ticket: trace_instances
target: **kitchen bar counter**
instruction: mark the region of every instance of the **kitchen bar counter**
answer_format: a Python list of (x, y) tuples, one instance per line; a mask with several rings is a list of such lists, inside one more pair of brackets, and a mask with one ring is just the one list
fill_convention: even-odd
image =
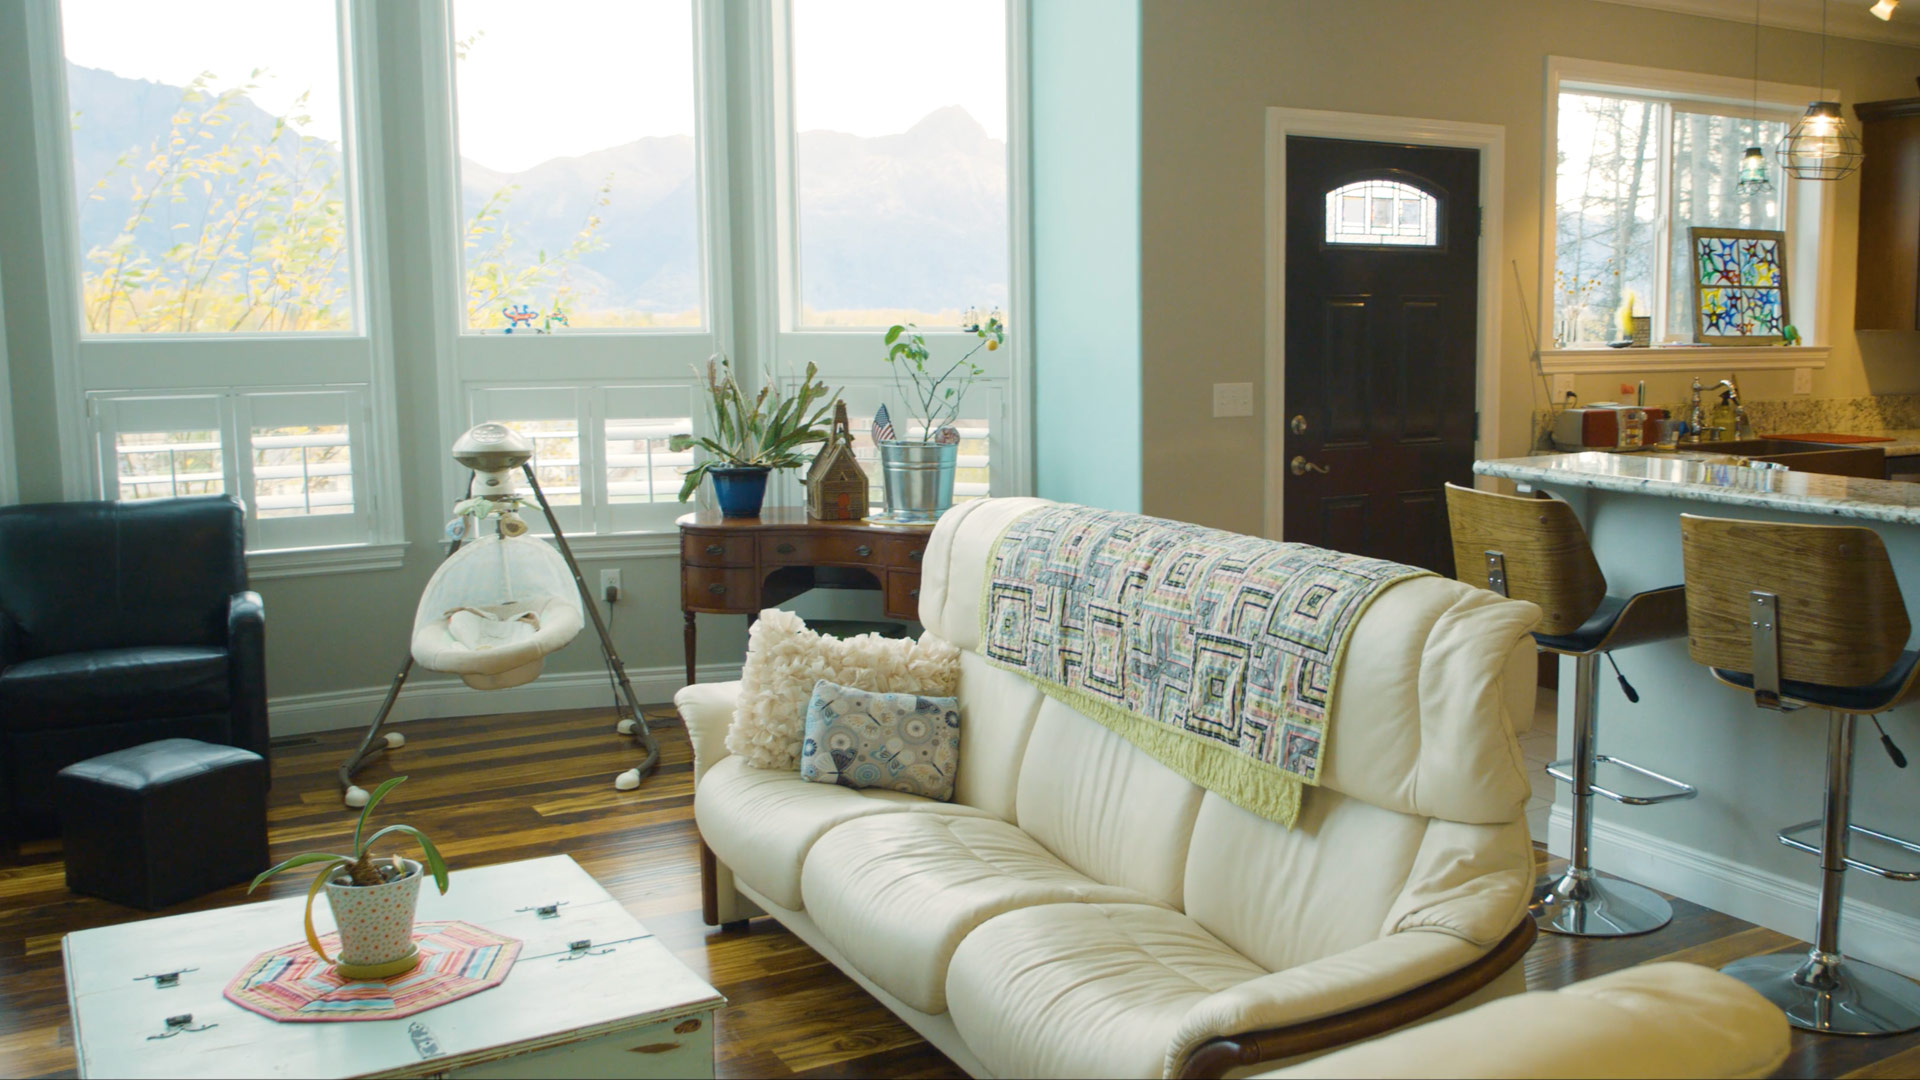
[[(1793, 511), (1820, 516), (1920, 526), (1920, 484), (1913, 484), (1780, 470), (1758, 470), (1743, 466), (1713, 465), (1682, 456), (1649, 451), (1637, 453), (1588, 452), (1476, 461), (1476, 474), (1553, 487), (1564, 486), (1622, 493), (1680, 498), (1724, 506)], [(1910, 587), (1920, 594), (1920, 580)]]
[[(1697, 799), (1634, 808), (1596, 799), (1595, 861), (1598, 868), (1806, 941), (1813, 934), (1818, 858), (1781, 846), (1773, 834), (1784, 826), (1819, 816), (1827, 721), (1817, 709), (1786, 713), (1758, 709), (1750, 696), (1720, 684), (1691, 659), (1684, 637), (1618, 650), (1613, 656), (1640, 696), (1630, 703), (1610, 678), (1603, 678), (1596, 727), (1599, 750), (1698, 786)], [(1679, 515), (1872, 527), (1888, 550), (1913, 625), (1920, 626), (1920, 485), (1711, 464), (1671, 454), (1594, 452), (1479, 461), (1475, 473), (1511, 480), (1568, 502), (1586, 528), (1611, 595), (1624, 595), (1683, 582)], [(1858, 872), (1847, 874), (1843, 944), (1848, 952), (1912, 976), (1920, 976), (1920, 885), (1883, 881)], [(1920, 768), (1895, 769), (1864, 718), (1859, 721), (1853, 803), (1855, 823), (1902, 835), (1920, 834)], [(1920, 758), (1920, 704), (1884, 712), (1879, 719), (1910, 757)], [(1550, 819), (1550, 848), (1565, 855), (1569, 825), (1567, 787), (1559, 784), (1559, 800)], [(1560, 757), (1570, 756), (1571, 696), (1563, 691), (1558, 702)], [(1612, 766), (1601, 765), (1601, 782), (1630, 793), (1643, 788)], [(1862, 854), (1909, 868), (1918, 859), (1889, 857), (1877, 849)], [(1562, 659), (1560, 687), (1574, 686), (1572, 659)], [(1735, 561), (1717, 570), (1737, 579), (1743, 568)]]

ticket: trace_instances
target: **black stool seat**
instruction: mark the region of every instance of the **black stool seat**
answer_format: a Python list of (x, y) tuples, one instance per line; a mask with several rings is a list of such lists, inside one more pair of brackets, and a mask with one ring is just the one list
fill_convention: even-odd
[(250, 750), (175, 737), (101, 755), (68, 766), (58, 774), (59, 806), (65, 837), (66, 878), (69, 890), (153, 911), (252, 877), (268, 866), (266, 803), (268, 772), (265, 759)]
[(1564, 634), (1535, 634), (1536, 645), (1549, 651), (1573, 655), (1581, 655), (1640, 643), (1684, 632), (1684, 586), (1671, 586), (1622, 597), (1606, 595), (1594, 611), (1580, 626)]
[[(1890, 708), (1904, 698), (1920, 661), (1920, 651), (1905, 650), (1884, 677), (1864, 686), (1842, 687), (1783, 680), (1780, 685), (1780, 698), (1794, 702), (1852, 713), (1876, 713)], [(1714, 677), (1728, 685), (1751, 692), (1754, 683), (1753, 674), (1711, 667)]]

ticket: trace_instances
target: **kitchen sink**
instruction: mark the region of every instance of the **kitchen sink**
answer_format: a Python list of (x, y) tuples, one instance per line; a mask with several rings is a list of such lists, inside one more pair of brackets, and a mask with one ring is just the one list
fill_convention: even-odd
[(1683, 441), (1671, 450), (1663, 446), (1658, 450), (1689, 455), (1728, 456), (1750, 460), (1783, 464), (1791, 471), (1877, 479), (1885, 476), (1885, 454), (1876, 446), (1826, 444), (1792, 440), (1756, 438), (1753, 439), (1689, 442)]
[(1853, 449), (1858, 447), (1793, 440), (1761, 438), (1709, 441), (1681, 441), (1676, 448), (1683, 451), (1738, 455), (1751, 458), (1784, 454), (1793, 454), (1841, 449)]

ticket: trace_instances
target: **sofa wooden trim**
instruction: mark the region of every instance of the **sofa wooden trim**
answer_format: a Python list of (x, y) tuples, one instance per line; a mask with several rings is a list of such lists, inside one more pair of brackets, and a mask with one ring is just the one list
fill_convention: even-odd
[(1290, 1025), (1212, 1038), (1198, 1047), (1185, 1059), (1177, 1075), (1182, 1080), (1219, 1079), (1230, 1070), (1355, 1044), (1429, 1016), (1478, 992), (1520, 961), (1537, 938), (1536, 922), (1529, 916), (1482, 957), (1443, 978), (1385, 1000), (1344, 1013)]

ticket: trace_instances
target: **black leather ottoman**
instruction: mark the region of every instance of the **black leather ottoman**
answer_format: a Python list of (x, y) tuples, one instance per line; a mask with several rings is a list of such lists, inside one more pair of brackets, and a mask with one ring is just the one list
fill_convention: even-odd
[(98, 756), (66, 767), (58, 775), (59, 808), (63, 826), (67, 886), (71, 891), (149, 910), (162, 908), (251, 878), (268, 867), (266, 812), (268, 768), (262, 756), (244, 749), (176, 737)]

